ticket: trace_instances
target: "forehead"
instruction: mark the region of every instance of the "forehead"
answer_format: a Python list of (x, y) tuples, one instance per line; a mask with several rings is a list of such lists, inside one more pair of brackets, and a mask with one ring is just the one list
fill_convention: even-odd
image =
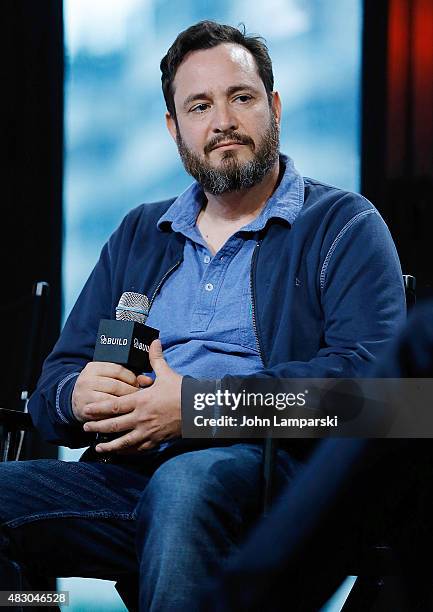
[(195, 91), (213, 91), (218, 88), (225, 89), (238, 83), (245, 83), (257, 88), (264, 87), (258, 71), (254, 57), (247, 49), (239, 45), (230, 43), (224, 43), (212, 48), (194, 51), (187, 54), (177, 70), (174, 81), (174, 96), (180, 101)]

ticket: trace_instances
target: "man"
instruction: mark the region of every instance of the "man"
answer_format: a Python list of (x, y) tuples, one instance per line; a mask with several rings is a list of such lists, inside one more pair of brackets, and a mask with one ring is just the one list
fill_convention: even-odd
[[(176, 199), (133, 209), (108, 241), (67, 322), (59, 340), (45, 364), (38, 388), (28, 405), (33, 421), (47, 440), (77, 448), (91, 444), (97, 434), (117, 433), (115, 440), (96, 444), (96, 455), (111, 457), (109, 462), (83, 462), (37, 461), (1, 466), (2, 488), (0, 517), (8, 548), (7, 554), (42, 575), (78, 575), (117, 579), (139, 573), (141, 610), (194, 610), (205, 582), (237, 546), (259, 512), (261, 447), (258, 443), (204, 440), (197, 445), (181, 438), (181, 397), (196, 390), (225, 388), (233, 375), (279, 377), (359, 377), (404, 320), (404, 298), (399, 261), (387, 228), (374, 207), (362, 197), (300, 176), (289, 158), (278, 153), (282, 103), (273, 88), (272, 65), (264, 42), (230, 27), (203, 21), (181, 33), (161, 62), (163, 92), (167, 106), (166, 124), (178, 147), (184, 166), (197, 181)], [(161, 343), (154, 342), (149, 353), (156, 380), (113, 364), (91, 362), (99, 319), (113, 317), (119, 298), (125, 290), (145, 293), (150, 299), (148, 324), (160, 330)], [(303, 457), (303, 449), (292, 444), (290, 452), (279, 450), (277, 471), (280, 484), (289, 484)], [(22, 500), (23, 487), (30, 491)]]

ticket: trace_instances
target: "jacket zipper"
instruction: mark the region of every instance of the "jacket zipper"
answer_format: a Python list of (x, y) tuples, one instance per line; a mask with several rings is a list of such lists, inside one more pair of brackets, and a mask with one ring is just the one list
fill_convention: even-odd
[(182, 260), (179, 260), (163, 275), (154, 291), (149, 304), (148, 311), (148, 315), (149, 313), (155, 298), (162, 285), (170, 274), (179, 266)]
[(266, 367), (264, 356), (257, 328), (256, 316), (255, 297), (254, 283), (253, 280), (254, 275), (258, 249), (260, 246), (260, 242), (257, 242), (254, 248), (251, 261), (250, 276), (250, 289), (252, 304), (252, 315), (253, 329), (260, 358), (264, 367)]
[[(273, 497), (275, 474), (275, 467), (277, 448), (277, 443), (274, 438), (266, 437), (263, 439), (262, 462), (263, 493), (262, 514), (266, 517), (269, 513)], [(260, 242), (257, 242), (254, 248), (251, 264), (250, 277), (250, 283), (252, 303), (252, 312), (253, 326), (260, 358), (265, 368), (266, 366), (264, 355), (261, 345), (256, 322), (255, 299), (255, 295), (253, 278), (254, 276), (258, 249), (260, 246)]]

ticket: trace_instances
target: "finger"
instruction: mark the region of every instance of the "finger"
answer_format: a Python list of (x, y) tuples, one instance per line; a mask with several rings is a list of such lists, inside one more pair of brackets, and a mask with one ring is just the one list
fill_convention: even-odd
[(88, 406), (94, 403), (100, 403), (112, 400), (114, 396), (108, 393), (103, 392), (94, 390), (88, 393), (87, 404)]
[(136, 455), (144, 451), (149, 450), (158, 446), (159, 443), (155, 441), (150, 440), (142, 443), (137, 446), (136, 446), (117, 451), (117, 454), (126, 455)]
[(165, 360), (162, 350), (162, 346), (160, 340), (156, 338), (151, 344), (149, 352), (149, 360), (153, 370), (157, 376), (161, 375), (169, 367)]
[[(83, 412), (83, 421), (104, 419), (112, 415), (112, 408), (104, 408), (104, 406), (109, 406), (117, 397), (109, 394), (97, 391), (88, 392)], [(96, 410), (96, 406), (100, 407)]]
[(131, 371), (121, 365), (108, 362), (91, 362), (85, 367), (93, 374), (114, 379), (119, 380), (131, 385), (136, 386), (136, 375)]
[[(104, 406), (104, 403), (110, 402), (115, 398), (112, 395), (98, 391), (92, 391), (87, 394), (85, 401), (85, 404), (83, 414), (84, 420), (90, 419), (94, 418), (89, 411), (89, 407), (91, 407), (95, 405)], [(101, 418), (106, 418), (111, 412), (107, 414), (103, 409), (94, 417)]]
[(137, 377), (137, 381), (140, 387), (146, 387), (151, 385), (152, 383), (153, 385), (154, 380), (151, 376), (145, 375), (140, 375)]
[(101, 443), (96, 446), (95, 449), (98, 452), (115, 452), (124, 450), (131, 447), (137, 446), (143, 442), (143, 434), (135, 430), (129, 432), (126, 434), (111, 441), (105, 443)]
[(110, 417), (129, 413), (135, 409), (136, 405), (136, 400), (135, 393), (121, 397), (109, 396), (109, 399), (88, 404), (86, 407), (86, 415), (89, 421), (97, 420), (102, 418), (106, 419)]
[(112, 378), (105, 377), (99, 376), (95, 381), (95, 390), (103, 392), (118, 397), (134, 393), (139, 390), (138, 381), (136, 385), (132, 385), (116, 379)]
[(95, 421), (87, 421), (83, 426), (84, 431), (108, 434), (108, 433), (113, 434), (133, 429), (136, 424), (136, 417), (130, 413), (129, 414), (125, 414), (111, 418), (107, 418)]

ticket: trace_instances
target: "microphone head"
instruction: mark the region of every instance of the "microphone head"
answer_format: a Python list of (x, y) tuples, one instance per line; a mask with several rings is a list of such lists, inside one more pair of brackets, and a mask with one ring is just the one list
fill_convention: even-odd
[(133, 292), (124, 292), (122, 295), (116, 308), (116, 320), (125, 320), (145, 324), (148, 316), (149, 305), (150, 305), (148, 297), (146, 295)]

